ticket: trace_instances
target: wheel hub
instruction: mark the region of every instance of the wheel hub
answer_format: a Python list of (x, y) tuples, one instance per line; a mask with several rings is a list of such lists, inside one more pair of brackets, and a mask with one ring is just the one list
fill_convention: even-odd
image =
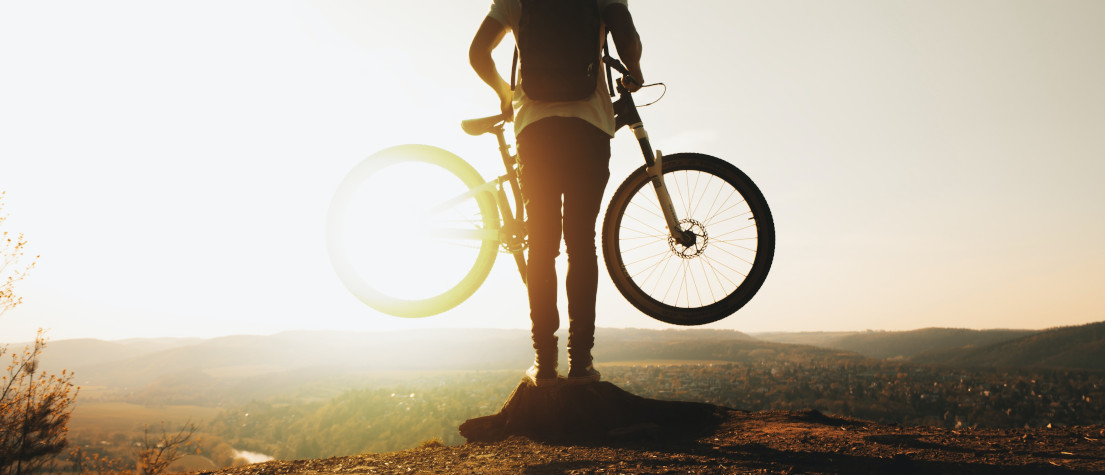
[(680, 230), (686, 239), (677, 240), (674, 236), (668, 236), (668, 243), (672, 252), (681, 258), (686, 259), (693, 259), (704, 253), (708, 243), (708, 235), (703, 225), (697, 221), (689, 218), (681, 219), (679, 223)]

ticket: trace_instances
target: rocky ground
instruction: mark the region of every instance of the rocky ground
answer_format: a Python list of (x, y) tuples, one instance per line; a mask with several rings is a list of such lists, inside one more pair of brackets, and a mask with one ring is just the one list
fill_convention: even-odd
[[(276, 461), (220, 471), (225, 474), (256, 475), (297, 473), (314, 474), (402, 473), (508, 473), (557, 474), (564, 473), (848, 473), (939, 474), (970, 473), (994, 474), (1105, 473), (1105, 427), (1096, 426), (1010, 430), (951, 430), (927, 427), (901, 427), (827, 416), (817, 412), (748, 412), (698, 404), (649, 400), (628, 394), (608, 383), (550, 393), (521, 384), (499, 413), (467, 422), (460, 429), (470, 442), (459, 447), (428, 443), (419, 448), (386, 454), (368, 454), (319, 460)], [(578, 416), (580, 401), (594, 401), (588, 420), (601, 420), (602, 424), (591, 424), (586, 434), (563, 432), (545, 436), (533, 426), (550, 423), (532, 413), (534, 407), (565, 407), (550, 411), (563, 429), (567, 406)]]

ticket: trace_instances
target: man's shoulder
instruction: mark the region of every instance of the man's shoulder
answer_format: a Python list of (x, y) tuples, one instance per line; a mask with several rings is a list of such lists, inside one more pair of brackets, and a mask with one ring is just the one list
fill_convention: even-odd
[(521, 5), (521, 0), (492, 0), (492, 9), (496, 8), (508, 10), (515, 10), (520, 9)]
[(521, 4), (519, 0), (492, 0), (491, 8), (488, 16), (498, 21), (502, 24), (510, 28), (514, 28), (517, 22)]

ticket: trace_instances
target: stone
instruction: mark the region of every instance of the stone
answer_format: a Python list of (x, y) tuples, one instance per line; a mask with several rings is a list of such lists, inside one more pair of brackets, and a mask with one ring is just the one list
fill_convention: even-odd
[(535, 440), (553, 442), (581, 442), (631, 438), (662, 438), (712, 432), (724, 418), (723, 409), (709, 404), (648, 399), (630, 393), (609, 382), (574, 384), (562, 383), (548, 387), (537, 387), (527, 379), (523, 379), (497, 413), (468, 420), (459, 426), (460, 433), (470, 442), (502, 440), (511, 436), (524, 436)]

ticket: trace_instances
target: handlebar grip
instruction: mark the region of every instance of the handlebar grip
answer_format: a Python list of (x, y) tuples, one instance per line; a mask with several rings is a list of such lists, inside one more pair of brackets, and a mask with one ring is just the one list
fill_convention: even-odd
[(607, 55), (603, 57), (603, 61), (606, 65), (622, 74), (621, 82), (627, 81), (639, 87), (645, 86), (638, 79), (628, 72), (627, 68), (617, 59)]

